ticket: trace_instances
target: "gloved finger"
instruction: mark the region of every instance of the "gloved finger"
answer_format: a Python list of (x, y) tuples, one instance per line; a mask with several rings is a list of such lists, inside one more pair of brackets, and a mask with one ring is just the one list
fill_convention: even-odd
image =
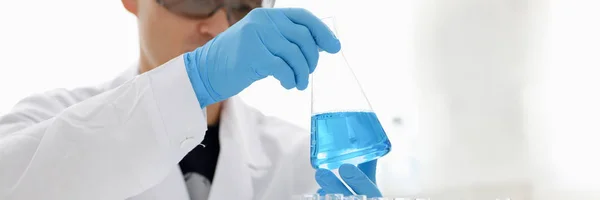
[(270, 75), (279, 80), (282, 86), (287, 89), (291, 89), (295, 87), (296, 83), (294, 74), (292, 70), (284, 60), (277, 56), (273, 56), (271, 61), (267, 64), (260, 66), (256, 69), (256, 72), (259, 76), (264, 77)]
[(350, 164), (344, 164), (339, 168), (339, 172), (341, 177), (348, 186), (357, 194), (361, 195), (365, 195), (370, 198), (373, 197), (382, 197), (381, 193), (375, 184), (359, 169), (355, 166)]
[(296, 24), (289, 19), (283, 12), (273, 12), (271, 17), (285, 38), (292, 43), (296, 44), (301, 50), (308, 64), (309, 68), (309, 73), (312, 73), (316, 67), (319, 56), (319, 49), (310, 32), (305, 26), (300, 25)]
[(341, 49), (341, 45), (339, 40), (335, 36), (332, 31), (328, 28), (326, 24), (324, 23), (318, 18), (307, 10), (300, 8), (286, 8), (282, 10), (287, 17), (292, 21), (297, 24), (305, 26), (310, 32), (316, 43), (319, 47), (327, 52), (332, 53), (337, 53)]
[(359, 164), (358, 167), (376, 186), (377, 184), (376, 177), (376, 173), (377, 159), (371, 161)]
[(317, 182), (321, 187), (323, 189), (325, 193), (330, 194), (336, 194), (353, 195), (351, 191), (340, 181), (334, 173), (328, 170), (324, 169), (318, 169), (315, 175), (315, 178)]
[(279, 31), (274, 30), (272, 31), (268, 30), (264, 32), (264, 37), (269, 39), (264, 42), (265, 47), (274, 55), (283, 59), (288, 65), (292, 70), (295, 76), (295, 80), (296, 86), (299, 90), (303, 90), (308, 87), (309, 77), (309, 68), (305, 58), (299, 47), (293, 43), (289, 41), (279, 33)]
[(326, 193), (321, 187), (318, 191), (317, 189), (317, 194), (321, 195), (319, 196), (324, 196)]

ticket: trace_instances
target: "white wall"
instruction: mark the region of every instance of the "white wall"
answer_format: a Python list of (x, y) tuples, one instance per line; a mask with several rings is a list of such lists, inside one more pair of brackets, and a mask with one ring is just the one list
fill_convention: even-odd
[(0, 90), (2, 94), (0, 100), (0, 113), (6, 112), (19, 100), (33, 93), (61, 87), (73, 87), (98, 83), (109, 79), (132, 64), (137, 59), (137, 30), (134, 17), (128, 14), (122, 7), (120, 1), (95, 1), (63, 0), (57, 1), (29, 0), (27, 1), (2, 1), (0, 11), (0, 67)]
[(508, 196), (512, 199), (596, 199), (600, 197), (599, 174), (600, 159), (595, 156), (600, 150), (598, 146), (600, 113), (600, 80), (600, 44), (599, 1), (541, 0), (512, 0), (492, 1), (470, 0), (427, 0), (420, 2), (416, 9), (416, 70), (418, 98), (417, 148), (411, 150), (416, 152), (421, 177), (416, 191), (431, 195), (451, 199), (491, 199)]
[(439, 195), (449, 198), (493, 199), (507, 195), (514, 199), (528, 199), (529, 189), (528, 168), (523, 120), (522, 101), (523, 88), (526, 77), (530, 48), (528, 40), (531, 30), (528, 23), (536, 7), (528, 5), (529, 1), (509, 0), (496, 1), (464, 0), (445, 1), (441, 0), (425, 0), (420, 2), (417, 8), (416, 29), (416, 60), (419, 110), (417, 140), (418, 148), (412, 149), (420, 166), (420, 193), (431, 195)]
[(541, 38), (536, 60), (533, 64), (531, 82), (527, 90), (526, 106), (530, 149), (535, 170), (533, 174), (537, 184), (536, 193), (536, 199), (600, 199), (600, 185), (598, 181), (600, 177), (600, 159), (597, 155), (600, 150), (598, 143), (600, 139), (600, 24), (600, 1), (570, 0), (551, 0), (548, 8), (547, 21), (541, 29), (545, 34)]

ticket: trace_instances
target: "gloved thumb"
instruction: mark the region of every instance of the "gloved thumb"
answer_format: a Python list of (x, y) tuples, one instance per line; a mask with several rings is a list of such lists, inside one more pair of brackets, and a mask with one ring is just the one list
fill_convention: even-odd
[(368, 162), (359, 164), (358, 167), (373, 183), (377, 184), (376, 179), (376, 172), (377, 160), (373, 160)]

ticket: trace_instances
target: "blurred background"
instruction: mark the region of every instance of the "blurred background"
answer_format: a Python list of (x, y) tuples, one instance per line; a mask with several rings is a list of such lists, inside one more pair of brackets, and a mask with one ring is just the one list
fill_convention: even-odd
[[(393, 151), (379, 161), (378, 183), (387, 196), (427, 196), (445, 199), (492, 199), (504, 197), (515, 199), (600, 199), (600, 159), (596, 155), (600, 150), (600, 1), (570, 0), (277, 0), (276, 7), (305, 7), (322, 17), (335, 16), (337, 29), (347, 58), (393, 144)], [(97, 84), (108, 80), (135, 63), (138, 55), (136, 19), (124, 10), (120, 1), (88, 1), (68, 0), (54, 1), (30, 0), (26, 1), (3, 1), (0, 7), (0, 92), (0, 114), (8, 112), (15, 103), (29, 95), (55, 88), (71, 88)], [(268, 115), (277, 116), (308, 129), (310, 122), (310, 91), (285, 91), (272, 77), (258, 82), (241, 94), (248, 104), (255, 106)]]

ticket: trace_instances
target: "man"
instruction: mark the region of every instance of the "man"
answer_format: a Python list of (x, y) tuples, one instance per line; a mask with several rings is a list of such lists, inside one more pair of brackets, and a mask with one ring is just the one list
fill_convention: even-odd
[[(297, 194), (316, 193), (320, 184), (322, 193), (351, 193), (331, 171), (319, 170), (315, 173), (308, 162), (309, 132), (279, 120), (266, 117), (241, 102), (234, 96), (257, 80), (270, 76), (277, 78), (286, 89), (296, 88), (302, 90), (307, 87), (309, 74), (315, 69), (320, 49), (332, 53), (339, 51), (340, 43), (320, 20), (304, 9), (272, 9), (258, 8), (261, 2), (230, 1), (202, 0), (122, 0), (124, 8), (138, 18), (140, 45), (139, 64), (105, 85), (71, 90), (55, 90), (25, 98), (15, 106), (11, 112), (0, 118), (0, 199), (189, 199), (193, 200), (216, 199), (285, 199)], [(360, 166), (373, 181), (356, 167), (345, 164), (340, 170), (341, 176), (354, 192), (371, 196), (381, 196), (374, 183), (375, 161)]]

